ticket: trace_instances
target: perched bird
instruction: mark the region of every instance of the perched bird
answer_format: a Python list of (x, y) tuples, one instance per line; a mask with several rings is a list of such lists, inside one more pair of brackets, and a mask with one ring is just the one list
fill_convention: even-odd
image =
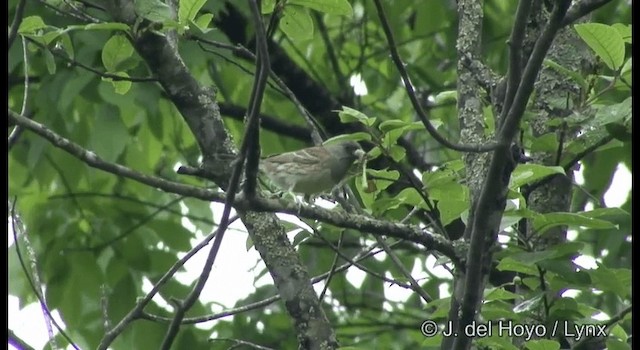
[(344, 180), (354, 161), (363, 158), (365, 153), (355, 141), (346, 141), (337, 143), (306, 148), (296, 151), (279, 154), (263, 159), (260, 163), (260, 169), (276, 186), (285, 191), (307, 195), (311, 195), (329, 191)]

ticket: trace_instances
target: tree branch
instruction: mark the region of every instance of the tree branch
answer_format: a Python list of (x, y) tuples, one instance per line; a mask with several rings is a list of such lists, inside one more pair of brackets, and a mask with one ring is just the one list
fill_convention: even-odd
[(258, 170), (260, 159), (260, 137), (259, 139), (260, 111), (263, 97), (270, 71), (270, 64), (264, 25), (260, 16), (258, 5), (255, 0), (248, 0), (256, 30), (257, 53), (256, 58), (256, 62), (257, 70), (250, 98), (246, 124), (245, 137), (243, 141), (241, 153), (244, 158), (246, 153), (245, 185), (244, 192), (248, 198), (254, 197), (256, 193)]
[[(211, 315), (197, 317), (187, 318), (184, 319), (183, 324), (193, 324), (207, 322), (234, 315), (264, 307), (276, 302), (281, 299), (280, 295), (275, 295), (259, 301)], [(352, 266), (352, 263), (357, 263), (382, 252), (382, 249), (375, 250), (377, 243), (365, 250), (346, 263), (335, 268), (333, 273), (345, 271)], [(167, 323), (171, 321), (170, 318), (143, 313), (142, 318), (157, 322)], [(315, 284), (328, 278), (332, 271), (329, 271), (315, 277), (311, 278), (310, 283)]]
[(567, 12), (562, 22), (562, 26), (566, 26), (571, 24), (582, 17), (611, 2), (611, 0), (580, 0), (582, 1), (575, 2)]
[(101, 77), (110, 79), (114, 81), (146, 82), (156, 82), (159, 80), (154, 77), (125, 77), (115, 74), (101, 71), (90, 66), (70, 58), (63, 54), (57, 49), (50, 49), (44, 45), (32, 39), (27, 38), (28, 41), (44, 50), (49, 50), (53, 55), (62, 59), (66, 61), (72, 67), (76, 66), (86, 70), (95, 74)]
[(399, 72), (410, 100), (419, 118), (429, 133), (437, 142), (450, 149), (462, 152), (473, 152), (478, 153), (491, 151), (497, 148), (498, 144), (492, 143), (477, 145), (454, 144), (439, 134), (437, 130), (428, 119), (415, 93), (415, 91), (405, 68), (405, 65), (399, 55), (395, 41), (390, 27), (380, 0), (374, 0), (380, 21), (387, 40), (392, 59), (396, 67)]
[[(514, 158), (508, 145), (516, 134), (528, 100), (544, 58), (553, 41), (571, 1), (567, 0), (557, 0), (554, 5), (549, 21), (537, 41), (525, 68), (520, 84), (506, 118), (498, 133), (501, 146), (494, 151), (481, 193), (473, 208), (473, 219), (471, 227), (471, 236), (466, 265), (465, 288), (458, 329), (462, 329), (473, 322), (482, 293), (483, 287), (483, 268), (491, 257), (490, 248), (495, 242), (500, 222), (504, 209), (510, 176), (515, 166)], [(472, 339), (463, 335), (454, 340), (454, 349), (467, 349)]]
[(26, 0), (19, 0), (14, 17), (11, 24), (8, 35), (8, 48), (12, 48), (11, 47), (17, 35), (18, 30), (23, 18), (25, 6), (26, 4)]
[(510, 38), (508, 42), (509, 48), (509, 63), (507, 77), (507, 82), (506, 91), (498, 124), (498, 129), (502, 125), (511, 106), (521, 80), (522, 70), (522, 55), (523, 43), (527, 21), (532, 5), (532, 1), (519, 1), (516, 13), (516, 16)]
[[(343, 212), (305, 205), (261, 198), (247, 199), (240, 194), (234, 203), (238, 210), (252, 210), (264, 212), (279, 212), (291, 214), (328, 223), (338, 227), (355, 229), (377, 235), (385, 235), (424, 245), (428, 249), (433, 249), (450, 258), (454, 264), (460, 263), (459, 258), (452, 244), (444, 238), (437, 235), (432, 235), (417, 226), (372, 219), (363, 215), (347, 214)], [(125, 177), (158, 189), (183, 196), (197, 198), (205, 201), (224, 202), (226, 197), (217, 191), (183, 184), (144, 174), (118, 164), (107, 162), (99, 158), (95, 153), (85, 150), (79, 145), (57, 134), (41, 124), (8, 110), (8, 119), (37, 134), (56, 146), (92, 167), (120, 176)]]

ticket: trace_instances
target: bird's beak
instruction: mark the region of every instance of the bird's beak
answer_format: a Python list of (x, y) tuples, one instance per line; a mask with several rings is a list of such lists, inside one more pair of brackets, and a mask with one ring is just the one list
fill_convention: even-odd
[(366, 152), (365, 151), (361, 149), (357, 149), (354, 153), (357, 157), (357, 158), (361, 160), (362, 159), (366, 156)]

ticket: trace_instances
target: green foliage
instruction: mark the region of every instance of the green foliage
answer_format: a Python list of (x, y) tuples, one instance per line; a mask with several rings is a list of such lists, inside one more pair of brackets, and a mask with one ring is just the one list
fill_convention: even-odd
[(589, 46), (603, 61), (607, 65), (609, 69), (618, 70), (623, 64), (625, 55), (624, 42), (624, 37), (629, 37), (628, 33), (624, 34), (612, 26), (596, 23), (587, 23), (583, 24), (576, 24), (574, 27), (581, 37)]
[[(578, 72), (547, 58), (545, 66), (581, 88), (580, 96), (570, 103), (571, 115), (547, 123), (558, 131), (534, 136), (525, 124), (521, 144), (528, 153), (544, 152), (558, 159), (557, 165), (519, 164), (511, 176), (509, 202), (501, 223), (500, 246), (495, 255), (497, 271), (519, 275), (486, 288), (479, 320), (507, 320), (544, 323), (564, 318), (579, 324), (601, 323), (594, 315), (616, 316), (631, 303), (631, 196), (621, 192), (624, 202), (619, 208), (607, 207), (605, 196), (619, 167), (631, 168), (631, 43), (630, 10), (621, 2), (612, 2), (594, 14), (594, 22), (572, 26), (600, 62), (592, 72)], [(106, 160), (168, 180), (212, 188), (213, 182), (175, 173), (178, 165), (197, 166), (200, 152), (190, 129), (160, 84), (135, 81), (129, 77), (151, 77), (148, 65), (136, 53), (130, 38), (149, 21), (162, 24), (162, 35), (175, 28), (177, 45), (190, 72), (203, 86), (215, 86), (217, 102), (245, 108), (250, 97), (255, 68), (252, 61), (238, 59), (231, 51), (194, 43), (189, 34), (234, 46), (218, 28), (223, 2), (180, 0), (175, 18), (164, 0), (134, 1), (139, 22), (131, 26), (113, 21), (101, 9), (86, 9), (101, 22), (91, 23), (60, 15), (39, 3), (29, 3), (17, 33), (25, 37), (28, 62), (24, 62), (20, 36), (9, 49), (9, 109), (20, 111), (25, 90), (23, 81), (25, 65), (30, 79), (27, 103), (33, 119)], [(70, 335), (80, 348), (95, 348), (104, 334), (104, 314), (112, 325), (120, 321), (148, 290), (143, 283), (156, 283), (179, 258), (216, 227), (220, 209), (198, 199), (179, 197), (91, 167), (26, 130), (9, 152), (8, 180), (9, 198), (17, 197), (17, 210), (26, 225), (17, 244), (26, 257), (23, 234), (29, 237), (49, 308), (58, 311)], [(357, 76), (369, 91), (336, 112), (345, 133), (332, 140), (357, 140), (368, 145), (367, 169), (358, 168), (352, 186), (365, 211), (377, 219), (414, 224), (426, 223), (411, 211), (437, 209), (442, 225), (454, 224), (469, 215), (471, 194), (466, 179), (471, 169), (466, 169), (461, 154), (441, 147), (418, 120), (390, 57), (372, 1), (320, 0), (261, 1), (266, 25), (272, 13), (281, 16), (272, 45), (277, 45), (336, 101), (346, 101), (353, 92), (348, 82)], [(358, 261), (366, 270), (359, 280), (341, 271), (333, 276), (323, 303), (343, 349), (390, 349), (439, 348), (444, 337), (425, 338), (418, 327), (426, 318), (444, 326), (449, 314), (453, 276), (436, 265), (443, 262), (416, 245), (387, 238), (400, 260), (434, 301), (424, 304), (415, 293), (380, 279), (376, 274), (408, 283), (386, 253)], [(410, 2), (383, 1), (400, 53), (432, 124), (449, 140), (462, 142), (457, 111), (457, 12), (453, 1)], [(204, 324), (208, 330), (184, 324), (173, 346), (178, 349), (230, 348), (234, 338), (278, 349), (297, 348), (296, 332), (281, 301)], [(335, 254), (320, 237), (336, 245), (342, 237), (342, 253), (352, 259), (373, 243), (369, 234), (308, 220), (303, 224), (284, 225), (312, 277), (328, 272), (334, 264)], [(508, 67), (505, 42), (509, 36), (516, 2), (485, 2), (482, 52), (476, 53), (494, 73), (504, 74)], [(578, 156), (584, 182), (572, 185), (572, 211), (536, 213), (524, 204), (520, 191), (552, 176), (563, 176)], [(164, 321), (138, 320), (115, 340), (112, 349), (159, 348), (168, 326)], [(307, 126), (295, 105), (269, 84), (261, 112), (291, 126)], [(9, 294), (19, 297), (21, 308), (37, 300), (20, 265), (14, 244), (8, 251)], [(479, 347), (502, 349), (558, 349), (561, 344), (554, 339), (518, 339), (494, 335), (476, 341)], [(303, 136), (263, 128), (260, 136), (263, 156), (306, 147)], [(533, 242), (521, 242), (515, 228), (524, 220), (538, 237), (546, 237), (552, 228), (570, 228), (571, 240), (539, 251)], [(257, 281), (271, 281), (266, 266), (255, 264), (255, 289), (234, 305), (240, 307), (278, 294), (274, 287)], [(630, 314), (612, 326), (606, 344), (611, 349), (629, 349)], [(158, 293), (165, 302), (184, 298), (193, 287), (172, 279)], [(241, 116), (224, 115), (225, 126), (238, 145), (245, 130)], [(416, 170), (406, 149), (397, 144), (401, 137), (416, 148), (427, 170)], [(187, 317), (210, 315), (221, 305), (200, 299)], [(494, 112), (488, 102), (483, 109), (484, 130), (490, 139), (495, 131)], [(144, 311), (160, 317), (172, 318), (173, 310), (159, 302), (152, 302)], [(407, 187), (402, 172), (392, 162), (407, 166), (421, 183)], [(563, 133), (580, 130), (578, 138), (567, 141)], [(9, 16), (12, 20), (18, 0), (9, 0)], [(323, 21), (329, 41), (325, 42), (317, 18)], [(249, 19), (247, 5), (238, 4), (238, 11)], [(235, 285), (214, 286), (236, 294)], [(564, 107), (569, 103), (563, 98), (549, 107)], [(589, 267), (580, 260), (586, 257), (596, 261)], [(337, 68), (328, 58), (331, 51), (337, 58)], [(57, 2), (61, 10), (70, 11), (65, 2)], [(356, 133), (347, 124), (362, 126)], [(58, 334), (58, 344), (67, 345)], [(249, 24), (245, 34), (253, 35)]]

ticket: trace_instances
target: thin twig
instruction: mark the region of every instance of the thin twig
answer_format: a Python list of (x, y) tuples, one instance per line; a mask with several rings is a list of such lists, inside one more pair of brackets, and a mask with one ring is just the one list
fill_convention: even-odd
[[(131, 196), (113, 193), (76, 192), (71, 193), (52, 195), (47, 198), (49, 200), (62, 200), (71, 197), (81, 198), (82, 197), (91, 197), (106, 198), (131, 202), (157, 209), (161, 209), (165, 212), (194, 221), (201, 222), (210, 225), (215, 225), (214, 221), (207, 217), (200, 217), (187, 213), (183, 213), (179, 210), (171, 209), (165, 204), (158, 204), (154, 202), (141, 200), (141, 199)], [(184, 196), (180, 197), (184, 199)]]
[(516, 17), (508, 43), (509, 47), (509, 63), (507, 77), (507, 85), (501, 112), (498, 122), (498, 130), (504, 121), (511, 106), (520, 83), (522, 72), (522, 63), (523, 43), (527, 21), (532, 5), (532, 1), (519, 1), (516, 13)]
[[(18, 232), (18, 228), (16, 227), (17, 215), (15, 211), (16, 202), (18, 197), (14, 197), (11, 209), (11, 224), (14, 243), (18, 260), (25, 274), (25, 277), (46, 315), (45, 317), (50, 321), (62, 336), (74, 349), (79, 350), (77, 346), (64, 330), (57, 322), (46, 305), (46, 302), (39, 288), (35, 285), (38, 283), (31, 278), (28, 272), (29, 271), (25, 263), (19, 247)], [(34, 277), (36, 273), (34, 269)]]
[(208, 342), (232, 342), (235, 344), (231, 346), (226, 349), (233, 349), (242, 345), (242, 349), (246, 348), (247, 347), (256, 349), (261, 350), (274, 350), (273, 348), (267, 347), (257, 344), (239, 339), (233, 338), (212, 338), (208, 340), (210, 341)]
[(26, 0), (19, 0), (17, 5), (12, 23), (9, 30), (8, 37), (8, 48), (11, 48), (12, 44), (16, 37), (19, 27), (22, 22), (26, 3)]
[(103, 72), (92, 67), (70, 58), (63, 54), (57, 49), (50, 50), (44, 45), (32, 39), (27, 38), (28, 41), (37, 46), (45, 50), (49, 50), (54, 56), (61, 58), (67, 62), (72, 67), (76, 66), (86, 70), (104, 78), (108, 78), (114, 81), (146, 82), (156, 82), (159, 80), (154, 77), (124, 77), (113, 73)]
[(344, 75), (341, 71), (335, 51), (333, 47), (333, 43), (329, 37), (327, 28), (325, 24), (321, 15), (317, 11), (312, 11), (315, 19), (328, 56), (330, 64), (335, 76), (337, 83), (338, 87), (343, 90), (350, 89), (346, 82), (346, 79)]
[[(139, 300), (135, 307), (113, 328), (110, 331), (106, 332), (98, 347), (98, 349), (106, 350), (111, 343), (129, 324), (137, 319), (143, 318), (144, 313), (143, 311), (146, 306), (153, 298), (157, 294), (160, 289), (179, 269), (183, 267), (186, 262), (209, 243), (215, 236), (215, 234), (211, 234), (204, 239), (204, 240), (194, 247), (180, 259), (156, 282), (152, 288), (143, 298)], [(238, 219), (234, 217), (228, 221), (232, 222)]]
[[(207, 322), (261, 308), (269, 305), (281, 299), (280, 295), (276, 295), (257, 302), (238, 307), (211, 315), (198, 317), (186, 318), (183, 320), (183, 324), (193, 324)], [(352, 266), (351, 262), (358, 262), (383, 252), (382, 249), (375, 250), (378, 245), (374, 244), (358, 254), (350, 261), (337, 267), (334, 272), (340, 272), (345, 271)], [(140, 317), (152, 321), (166, 323), (171, 322), (172, 319), (164, 317), (143, 313)], [(329, 271), (310, 279), (310, 283), (314, 284), (327, 279), (331, 272)], [(400, 242), (395, 242), (390, 245), (393, 246)]]
[[(341, 242), (336, 246), (332, 243), (318, 231), (314, 230), (315, 234), (337, 254), (335, 255), (340, 257), (352, 265), (372, 276), (391, 284), (407, 289), (413, 289), (411, 285), (389, 278), (381, 274), (374, 271), (352, 259), (345, 254), (341, 252)], [(330, 280), (329, 279), (332, 275), (340, 266), (336, 266), (336, 268), (329, 271), (329, 275), (325, 284), (324, 292), (329, 284)], [(320, 298), (322, 301), (322, 292)]]
[(148, 222), (152, 220), (154, 217), (163, 212), (169, 207), (179, 202), (185, 198), (183, 197), (179, 197), (174, 199), (141, 219), (136, 223), (130, 227), (124, 230), (120, 234), (115, 237), (96, 245), (84, 248), (81, 250), (90, 250), (95, 252), (99, 252), (103, 249), (132, 234), (139, 228), (143, 226)]
[[(27, 54), (26, 41), (24, 36), (22, 36), (23, 61), (24, 75), (24, 91), (21, 109), (20, 115), (25, 115), (26, 113), (28, 100), (29, 86), (29, 80), (28, 71), (29, 63)], [(8, 145), (9, 151), (16, 143), (22, 133), (22, 129), (20, 126), (16, 126), (9, 135), (8, 140)], [(24, 9), (24, 4), (22, 6)], [(24, 0), (21, 1), (24, 2)]]
[(453, 150), (464, 152), (488, 152), (496, 149), (498, 144), (494, 143), (490, 143), (479, 145), (473, 145), (455, 144), (449, 141), (439, 134), (437, 130), (428, 119), (416, 95), (415, 90), (409, 78), (403, 62), (399, 55), (393, 35), (380, 0), (374, 0), (377, 12), (388, 43), (390, 53), (393, 61), (400, 75), (403, 82), (409, 98), (419, 118), (431, 136), (438, 142), (444, 146)]
[[(8, 344), (10, 344), (22, 350), (34, 350), (36, 349), (32, 347), (23, 340), (17, 336), (13, 330), (12, 329), (8, 329)], [(28, 336), (32, 336), (31, 334)]]

